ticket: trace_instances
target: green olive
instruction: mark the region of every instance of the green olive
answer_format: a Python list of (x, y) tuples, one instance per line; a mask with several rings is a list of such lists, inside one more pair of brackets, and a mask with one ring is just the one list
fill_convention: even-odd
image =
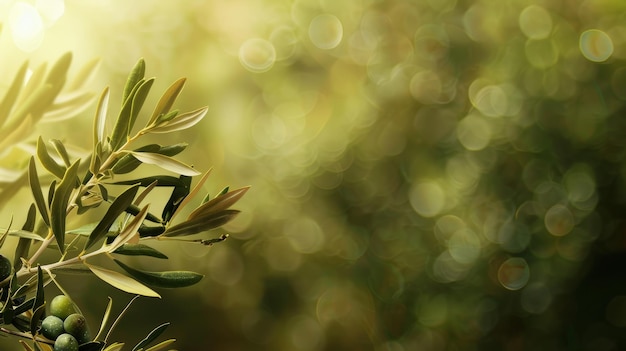
[(65, 332), (64, 326), (64, 322), (58, 317), (52, 315), (47, 317), (42, 321), (41, 328), (42, 335), (51, 340), (56, 340), (58, 336)]
[(0, 254), (0, 281), (1, 281), (7, 278), (11, 275), (12, 271), (12, 264), (10, 260), (4, 256)]
[(59, 336), (56, 340), (54, 344), (54, 351), (78, 351), (79, 347), (78, 340), (77, 342), (76, 338), (69, 334), (65, 333)]
[(66, 332), (74, 336), (80, 344), (82, 344), (91, 341), (91, 336), (84, 316), (78, 313), (75, 313), (68, 316), (63, 323), (64, 328)]
[(63, 295), (59, 295), (54, 297), (50, 303), (50, 314), (60, 318), (60, 319), (64, 320), (71, 314), (76, 313), (76, 309), (72, 301), (67, 296)]

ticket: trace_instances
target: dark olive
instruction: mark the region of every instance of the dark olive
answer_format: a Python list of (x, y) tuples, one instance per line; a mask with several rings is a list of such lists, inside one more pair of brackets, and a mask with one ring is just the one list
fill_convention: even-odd
[(56, 340), (58, 336), (65, 332), (64, 327), (64, 322), (58, 317), (52, 315), (47, 317), (42, 321), (41, 328), (41, 333), (47, 338), (52, 340)]
[(12, 264), (10, 260), (4, 256), (0, 254), (0, 281), (1, 281), (7, 278), (11, 275), (12, 271)]
[(82, 344), (91, 341), (91, 336), (84, 316), (78, 313), (75, 313), (68, 316), (63, 323), (64, 328), (66, 332), (74, 336), (80, 344)]
[(76, 313), (76, 309), (73, 303), (70, 298), (64, 295), (59, 295), (54, 297), (50, 303), (50, 314), (58, 317), (63, 320), (72, 313)]
[(54, 351), (78, 351), (79, 347), (78, 341), (77, 341), (75, 337), (69, 334), (65, 333), (59, 336), (56, 340), (54, 344)]

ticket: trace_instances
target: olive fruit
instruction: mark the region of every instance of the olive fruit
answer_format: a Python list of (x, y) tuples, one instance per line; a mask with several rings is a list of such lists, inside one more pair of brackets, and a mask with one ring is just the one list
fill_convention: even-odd
[(5, 279), (7, 278), (11, 275), (12, 271), (12, 264), (10, 260), (4, 256), (0, 254), (0, 281)]
[(52, 315), (47, 317), (42, 321), (41, 328), (41, 333), (47, 338), (52, 340), (56, 340), (58, 336), (65, 332), (64, 326), (64, 322), (58, 317)]
[(54, 351), (78, 351), (79, 347), (78, 342), (75, 337), (69, 334), (65, 333), (59, 336), (56, 340), (54, 344)]
[(71, 314), (76, 313), (76, 309), (73, 303), (69, 297), (63, 295), (59, 295), (54, 297), (50, 303), (50, 314), (55, 316), (63, 320), (64, 320)]
[(75, 337), (80, 344), (82, 344), (91, 341), (91, 339), (87, 324), (84, 316), (78, 313), (75, 313), (68, 316), (63, 323), (65, 331)]

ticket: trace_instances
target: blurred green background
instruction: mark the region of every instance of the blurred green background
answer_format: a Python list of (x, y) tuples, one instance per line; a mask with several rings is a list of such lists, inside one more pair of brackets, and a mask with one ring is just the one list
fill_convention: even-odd
[[(101, 59), (99, 71), (88, 87), (97, 95), (106, 86), (112, 87), (112, 109), (118, 106), (126, 74), (141, 56), (147, 61), (147, 76), (157, 77), (153, 92), (163, 92), (177, 77), (189, 78), (178, 104), (181, 111), (210, 105), (208, 117), (197, 127), (157, 142), (188, 141), (190, 146), (180, 159), (202, 170), (214, 168), (205, 190), (214, 194), (226, 185), (253, 188), (235, 207), (244, 211), (235, 221), (207, 237), (230, 233), (231, 239), (210, 248), (182, 245), (161, 246), (170, 257), (170, 268), (199, 270), (207, 276), (198, 286), (162, 293), (163, 300), (142, 299), (134, 305), (111, 338), (134, 344), (160, 322), (173, 322), (165, 336), (178, 338), (177, 350), (365, 350), (388, 351), (431, 350), (623, 350), (626, 346), (626, 162), (626, 2), (619, 0), (509, 0), (426, 0), (352, 1), (308, 0), (154, 1), (0, 0), (2, 30), (0, 38), (0, 92), (7, 88), (16, 69), (26, 58), (33, 64), (55, 60), (66, 51), (74, 52), (73, 71), (96, 56)], [(63, 279), (95, 329), (110, 295), (117, 313), (130, 298), (96, 279), (68, 276)], [(70, 121), (39, 126), (44, 138), (62, 138), (78, 148), (89, 148), (94, 104)], [(27, 191), (1, 212), (5, 224), (13, 213), (18, 224), (29, 200)], [(0, 338), (3, 350), (16, 346), (15, 339)], [(156, 264), (146, 258), (136, 263), (151, 268)], [(153, 106), (159, 94), (154, 93), (146, 106)]]

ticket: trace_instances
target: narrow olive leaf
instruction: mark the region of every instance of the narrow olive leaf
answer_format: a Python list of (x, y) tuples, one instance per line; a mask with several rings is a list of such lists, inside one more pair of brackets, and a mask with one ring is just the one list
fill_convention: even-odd
[(18, 340), (18, 341), (22, 347), (23, 347), (25, 351), (35, 351), (34, 349), (29, 346), (26, 342), (22, 340)]
[(109, 245), (110, 251), (114, 251), (118, 248), (127, 243), (134, 238), (139, 238), (138, 230), (142, 224), (148, 212), (149, 205), (146, 205), (137, 215), (133, 220), (129, 222), (119, 235), (115, 238), (113, 242)]
[(174, 343), (177, 340), (175, 339), (168, 339), (170, 340), (166, 340), (158, 344), (143, 351), (160, 351), (168, 349), (170, 345)]
[(21, 230), (11, 230), (8, 235), (31, 240), (43, 241), (44, 239), (38, 234), (29, 231)]
[(51, 123), (63, 121), (74, 117), (91, 107), (94, 98), (94, 94), (90, 92), (73, 92), (75, 93), (64, 94), (60, 97), (58, 97), (54, 104), (53, 104), (46, 109), (41, 120), (42, 123)]
[(142, 78), (137, 84), (131, 91), (127, 99), (125, 100), (119, 113), (112, 132), (110, 138), (110, 143), (113, 150), (117, 150), (121, 148), (128, 136), (129, 130), (128, 128), (130, 124), (132, 103), (134, 97), (140, 87), (144, 82)]
[(212, 170), (213, 169), (209, 169), (209, 170), (205, 172), (198, 182), (194, 187), (178, 206), (172, 215), (170, 216), (169, 221), (172, 221), (177, 214), (193, 199), (202, 188)]
[(43, 111), (50, 105), (46, 102), (49, 101), (50, 97), (54, 98), (54, 86), (50, 84), (46, 84), (36, 87), (32, 94), (28, 95), (23, 102), (18, 103), (17, 106), (11, 115), (11, 120), (14, 122), (10, 122), (7, 126), (11, 130), (24, 118), (28, 115), (32, 115), (34, 119), (38, 120), (43, 113)]
[(117, 259), (113, 259), (116, 263), (134, 278), (147, 285), (162, 288), (179, 288), (193, 285), (199, 282), (204, 276), (198, 273), (189, 271), (175, 271), (153, 272), (140, 270), (130, 267)]
[(93, 129), (94, 149), (98, 143), (104, 142), (105, 129), (107, 116), (109, 99), (110, 95), (110, 91), (107, 86), (103, 91), (98, 101), (94, 123)]
[(40, 135), (37, 142), (36, 150), (38, 158), (41, 163), (47, 170), (58, 178), (63, 178), (66, 171), (66, 168), (60, 165), (49, 155), (48, 150), (43, 140)]
[(169, 259), (166, 255), (155, 249), (149, 246), (142, 244), (134, 244), (126, 243), (117, 248), (113, 253), (124, 255), (133, 256), (145, 256), (157, 258), (162, 259)]
[(95, 74), (100, 63), (100, 59), (96, 58), (91, 60), (82, 66), (79, 71), (75, 74), (71, 83), (68, 87), (70, 91), (78, 90), (91, 80)]
[(56, 187), (56, 180), (52, 180), (48, 190), (48, 207), (50, 207), (51, 206), (55, 191)]
[(5, 94), (0, 104), (0, 126), (4, 125), (13, 107), (21, 89), (23, 85), (25, 76), (28, 68), (28, 63), (26, 60), (19, 69), (12, 82), (9, 88)]
[(229, 208), (239, 200), (250, 188), (250, 185), (242, 188), (234, 190), (222, 195), (220, 195), (213, 199), (201, 205), (188, 216), (188, 220), (191, 220), (200, 217), (206, 216)]
[(42, 306), (36, 307), (33, 306), (33, 314), (30, 320), (30, 331), (32, 335), (35, 335), (39, 329), (40, 321), (44, 318), (46, 310), (45, 305), (40, 305)]
[(159, 124), (149, 130), (150, 133), (167, 133), (175, 131), (183, 130), (191, 127), (198, 123), (206, 114), (208, 110), (208, 107), (204, 107), (199, 109), (182, 114), (178, 115), (170, 121)]
[[(13, 266), (16, 271), (20, 269), (22, 265), (22, 258), (27, 258), (32, 243), (32, 239), (20, 238), (15, 248)], [(32, 203), (27, 214), (27, 218), (22, 228), (23, 231), (27, 231), (31, 232), (34, 230), (36, 217), (36, 212), (35, 205)]]
[(130, 152), (135, 158), (144, 163), (151, 164), (158, 166), (166, 170), (182, 175), (191, 176), (195, 176), (201, 174), (197, 170), (185, 164), (170, 157), (163, 155), (155, 153), (143, 152)]
[(33, 307), (34, 310), (38, 309), (39, 307), (44, 306), (45, 302), (44, 287), (44, 282), (43, 273), (41, 268), (38, 264), (37, 269), (37, 288), (35, 297), (35, 301)]
[(143, 79), (145, 74), (145, 62), (143, 58), (140, 58), (136, 64), (129, 74), (125, 86), (123, 94), (122, 103), (124, 104), (139, 81)]
[(154, 110), (146, 126), (150, 126), (155, 123), (158, 117), (167, 114), (173, 105), (178, 96), (182, 90), (186, 81), (186, 78), (180, 78), (171, 85), (161, 97)]
[(77, 182), (77, 173), (80, 160), (77, 160), (68, 168), (54, 193), (50, 209), (50, 215), (51, 227), (61, 253), (65, 251), (64, 243), (67, 211), (69, 199), (73, 189)]
[[(118, 159), (113, 166), (111, 170), (116, 174), (123, 174), (128, 173), (136, 169), (142, 162), (137, 159), (130, 154), (125, 154)], [(157, 152), (161, 147), (157, 144), (149, 144), (136, 149), (133, 151), (144, 152), (144, 151), (151, 152)]]
[(106, 345), (107, 344), (101, 341), (90, 341), (90, 342), (79, 345), (78, 351), (102, 351)]
[(126, 133), (130, 134), (131, 133), (137, 118), (142, 107), (154, 82), (155, 78), (150, 78), (142, 83), (133, 97), (132, 102), (130, 115), (128, 128)]
[(153, 237), (161, 235), (165, 230), (166, 228), (163, 226), (150, 226), (142, 225), (138, 230), (139, 236), (140, 238), (149, 237)]
[(62, 159), (66, 167), (69, 167), (71, 164), (69, 156), (65, 147), (61, 141), (57, 139), (51, 139), (51, 142), (55, 148), (57, 152), (57, 153)]
[(1, 154), (3, 154), (10, 150), (15, 145), (22, 142), (25, 139), (29, 137), (33, 130), (34, 126), (34, 122), (32, 117), (30, 114), (19, 120), (13, 120), (9, 125), (4, 127), (1, 132), (4, 138), (0, 142), (0, 148)]
[(168, 156), (174, 156), (178, 154), (184, 150), (188, 145), (188, 143), (178, 143), (172, 145), (160, 147), (160, 149), (155, 153), (157, 153)]
[(171, 324), (168, 322), (160, 325), (154, 329), (142, 340), (132, 349), (132, 351), (136, 351), (142, 349), (147, 346), (151, 343), (163, 333), (163, 331)]
[(167, 187), (178, 186), (183, 185), (181, 181), (178, 177), (162, 175), (157, 175), (159, 176), (154, 176), (142, 178), (120, 181), (109, 183), (115, 185), (129, 185), (138, 184), (143, 187), (146, 187), (155, 182), (157, 187)]
[(58, 91), (60, 91), (66, 80), (66, 75), (72, 60), (72, 52), (67, 52), (60, 57), (51, 68), (46, 78), (46, 83), (58, 85)]
[[(137, 206), (133, 204), (132, 204), (124, 211), (134, 216), (138, 215), (141, 209)], [(154, 223), (156, 223), (161, 224), (163, 221), (155, 215), (151, 213), (147, 213), (147, 214), (145, 219)]]
[(160, 295), (153, 290), (133, 279), (117, 272), (85, 263), (90, 270), (99, 278), (114, 287), (126, 292), (133, 294), (150, 297), (156, 297), (160, 298)]
[(21, 188), (27, 184), (28, 180), (28, 176), (27, 172), (23, 172), (19, 177), (12, 182), (8, 184), (4, 187), (0, 193), (0, 209), (12, 202), (10, 201), (13, 197)]
[(162, 216), (164, 223), (168, 223), (171, 220), (172, 216), (179, 207), (183, 200), (189, 195), (191, 186), (191, 182), (192, 178), (188, 176), (182, 175), (178, 177), (182, 185), (175, 186), (162, 212)]
[(116, 342), (115, 343), (110, 345), (105, 349), (102, 351), (118, 351), (122, 350), (122, 349), (125, 344), (124, 343), (120, 343)]
[(160, 115), (156, 120), (154, 124), (156, 125), (160, 125), (161, 124), (169, 121), (176, 117), (178, 115), (179, 111), (178, 109), (174, 110), (173, 110), (163, 115)]
[(91, 233), (85, 246), (85, 250), (87, 250), (94, 244), (106, 236), (110, 228), (118, 217), (130, 206), (138, 190), (139, 185), (135, 185), (126, 190), (115, 199), (101, 220)]
[(49, 214), (48, 207), (43, 195), (36, 168), (35, 161), (32, 155), (29, 161), (29, 166), (28, 173), (30, 186), (33, 197), (38, 210), (45, 224), (48, 226), (50, 225)]
[(103, 316), (101, 320), (100, 328), (99, 328), (98, 332), (94, 338), (96, 341), (99, 337), (103, 333), (108, 321), (112, 309), (113, 301), (111, 297), (108, 297), (108, 303)]
[(191, 235), (217, 228), (227, 223), (241, 212), (237, 210), (223, 210), (208, 216), (199, 217), (192, 220), (189, 220), (168, 228), (166, 230), (162, 235), (167, 237), (184, 236)]
[[(15, 307), (13, 312), (17, 315), (24, 313), (32, 309), (35, 300), (36, 299), (32, 298), (23, 302), (17, 306)], [(18, 302), (17, 298), (21, 296), (15, 295), (14, 296), (14, 300), (15, 298)]]
[(37, 68), (32, 71), (32, 73), (26, 83), (16, 102), (16, 106), (20, 106), (27, 98), (31, 97), (36, 89), (41, 86), (44, 80), (47, 69), (47, 62), (42, 62)]

